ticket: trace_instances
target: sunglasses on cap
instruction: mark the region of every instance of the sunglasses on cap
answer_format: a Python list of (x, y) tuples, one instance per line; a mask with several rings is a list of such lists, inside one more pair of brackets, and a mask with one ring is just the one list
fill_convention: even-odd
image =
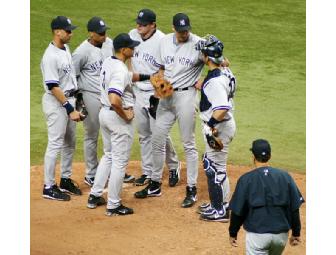
[(70, 30), (66, 30), (64, 31), (68, 34), (71, 34), (73, 32)]

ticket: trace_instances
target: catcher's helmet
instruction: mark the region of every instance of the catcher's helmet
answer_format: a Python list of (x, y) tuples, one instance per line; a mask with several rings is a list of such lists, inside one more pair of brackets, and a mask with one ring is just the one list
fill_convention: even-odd
[(200, 49), (203, 54), (209, 57), (210, 60), (217, 64), (220, 64), (224, 59), (222, 53), (223, 55), (224, 44), (217, 38), (213, 35), (210, 35), (205, 38), (206, 39)]

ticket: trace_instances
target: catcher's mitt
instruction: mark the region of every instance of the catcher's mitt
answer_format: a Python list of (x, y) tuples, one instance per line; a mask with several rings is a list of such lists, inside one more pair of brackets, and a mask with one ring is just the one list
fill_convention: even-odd
[(218, 132), (216, 128), (212, 128), (207, 125), (204, 125), (203, 130), (204, 133), (207, 140), (208, 145), (213, 149), (217, 151), (221, 151), (223, 148), (224, 147), (222, 141), (216, 136), (218, 136)]
[(150, 76), (150, 81), (154, 88), (157, 96), (160, 98), (165, 98), (171, 96), (173, 93), (174, 92), (173, 87), (170, 82), (164, 79), (161, 75), (157, 74)]
[(155, 120), (156, 118), (156, 113), (159, 102), (159, 98), (157, 98), (153, 95), (151, 95), (149, 99), (149, 101), (150, 105), (148, 109), (150, 116), (152, 116)]
[(82, 121), (86, 118), (88, 114), (85, 104), (84, 105), (83, 95), (82, 93), (78, 93), (77, 92), (76, 97), (75, 109), (83, 115), (83, 116), (80, 117), (81, 121)]

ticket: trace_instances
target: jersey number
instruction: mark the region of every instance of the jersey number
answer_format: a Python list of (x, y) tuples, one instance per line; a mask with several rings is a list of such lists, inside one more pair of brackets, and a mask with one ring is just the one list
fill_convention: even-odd
[(228, 96), (228, 100), (229, 99), (233, 98), (235, 93), (236, 87), (236, 81), (235, 77), (230, 77), (230, 83), (229, 81), (230, 91)]
[(105, 91), (105, 76), (106, 72), (104, 70), (102, 74), (103, 74), (102, 88), (103, 87)]

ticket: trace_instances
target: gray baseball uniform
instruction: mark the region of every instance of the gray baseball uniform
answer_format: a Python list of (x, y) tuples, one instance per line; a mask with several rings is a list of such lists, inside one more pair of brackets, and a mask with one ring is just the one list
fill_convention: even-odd
[(87, 109), (88, 115), (84, 122), (84, 154), (86, 166), (86, 177), (90, 178), (94, 177), (98, 166), (97, 151), (97, 146), (100, 126), (99, 123), (99, 112), (101, 107), (100, 96), (101, 91), (100, 90), (99, 80), (101, 67), (104, 60), (108, 57), (112, 56), (113, 48), (112, 40), (107, 37), (101, 48), (96, 47), (86, 40), (81, 43), (74, 52), (72, 56), (75, 69), (78, 80), (78, 86), (83, 95), (83, 99)]
[[(154, 94), (154, 89), (149, 80), (135, 83), (134, 91), (136, 96), (135, 109), (134, 108), (136, 125), (138, 130), (140, 146), (141, 146), (142, 171), (146, 176), (151, 177), (153, 165), (152, 160), (152, 131), (154, 130), (155, 120), (150, 116), (148, 111), (149, 105), (149, 97)], [(159, 42), (165, 36), (160, 30), (156, 30), (154, 34), (150, 38), (143, 40), (137, 30), (138, 29), (134, 29), (129, 32), (130, 37), (134, 40), (141, 42), (139, 46), (135, 47), (134, 56), (131, 58), (132, 70), (137, 73), (150, 74), (156, 73), (159, 69), (160, 65), (156, 61), (160, 57), (159, 46)], [(170, 137), (168, 136), (166, 140), (166, 162), (169, 169), (178, 169), (179, 165), (178, 159)]]
[(198, 173), (198, 155), (195, 144), (195, 120), (197, 107), (196, 102), (197, 91), (194, 86), (197, 81), (200, 77), (204, 64), (202, 60), (200, 52), (195, 50), (195, 44), (201, 38), (191, 33), (187, 42), (183, 43), (177, 43), (175, 34), (171, 33), (162, 38), (160, 44), (160, 56), (157, 63), (165, 67), (164, 77), (170, 81), (174, 88), (174, 94), (170, 97), (160, 100), (157, 111), (157, 117), (152, 139), (153, 159), (153, 166), (152, 181), (161, 182), (164, 160), (165, 142), (169, 132), (177, 119), (186, 157), (187, 169), (187, 183), (190, 188), (196, 185)]
[(101, 128), (104, 146), (104, 154), (99, 164), (95, 178), (94, 184), (91, 190), (91, 194), (98, 197), (102, 196), (103, 189), (110, 174), (108, 186), (108, 199), (107, 208), (112, 209), (117, 208), (121, 203), (120, 195), (125, 171), (129, 160), (131, 148), (133, 141), (133, 128), (132, 123), (128, 123), (119, 116), (111, 107), (108, 95), (110, 93), (115, 93), (121, 96), (123, 108), (129, 108), (134, 106), (134, 96), (131, 85), (132, 79), (132, 73), (130, 73), (124, 63), (114, 57), (108, 57), (103, 63), (100, 75), (101, 93), (101, 99), (102, 107), (99, 114), (99, 120)]
[(51, 42), (44, 53), (44, 54), (40, 65), (43, 77), (43, 82), (45, 89), (45, 93), (42, 99), (43, 111), (47, 122), (48, 130), (48, 143), (44, 160), (44, 182), (46, 186), (51, 186), (55, 184), (55, 169), (58, 153), (61, 152), (61, 178), (70, 178), (72, 171), (72, 161), (75, 148), (75, 122), (69, 118), (65, 109), (48, 88), (47, 84), (58, 84), (70, 103), (74, 106), (75, 100), (72, 93), (77, 89), (77, 85), (74, 68), (72, 63), (71, 54), (68, 46), (64, 45), (64, 49), (58, 48)]
[[(227, 110), (224, 120), (216, 125), (215, 127), (218, 131), (218, 136), (222, 141), (224, 148), (220, 151), (216, 151), (209, 146), (204, 134), (204, 138), (206, 146), (206, 157), (214, 164), (213, 166), (216, 170), (217, 183), (221, 183), (222, 187), (223, 202), (229, 203), (230, 190), (229, 181), (226, 170), (229, 145), (233, 138), (236, 130), (236, 126), (233, 114), (234, 106), (233, 99), (236, 87), (236, 80), (229, 68), (223, 68), (221, 71), (219, 68), (209, 72), (202, 85), (200, 105), (200, 117), (203, 122), (203, 124), (209, 121), (212, 115), (215, 110)], [(209, 187), (210, 192), (212, 187)], [(211, 184), (215, 185), (216, 183)]]

